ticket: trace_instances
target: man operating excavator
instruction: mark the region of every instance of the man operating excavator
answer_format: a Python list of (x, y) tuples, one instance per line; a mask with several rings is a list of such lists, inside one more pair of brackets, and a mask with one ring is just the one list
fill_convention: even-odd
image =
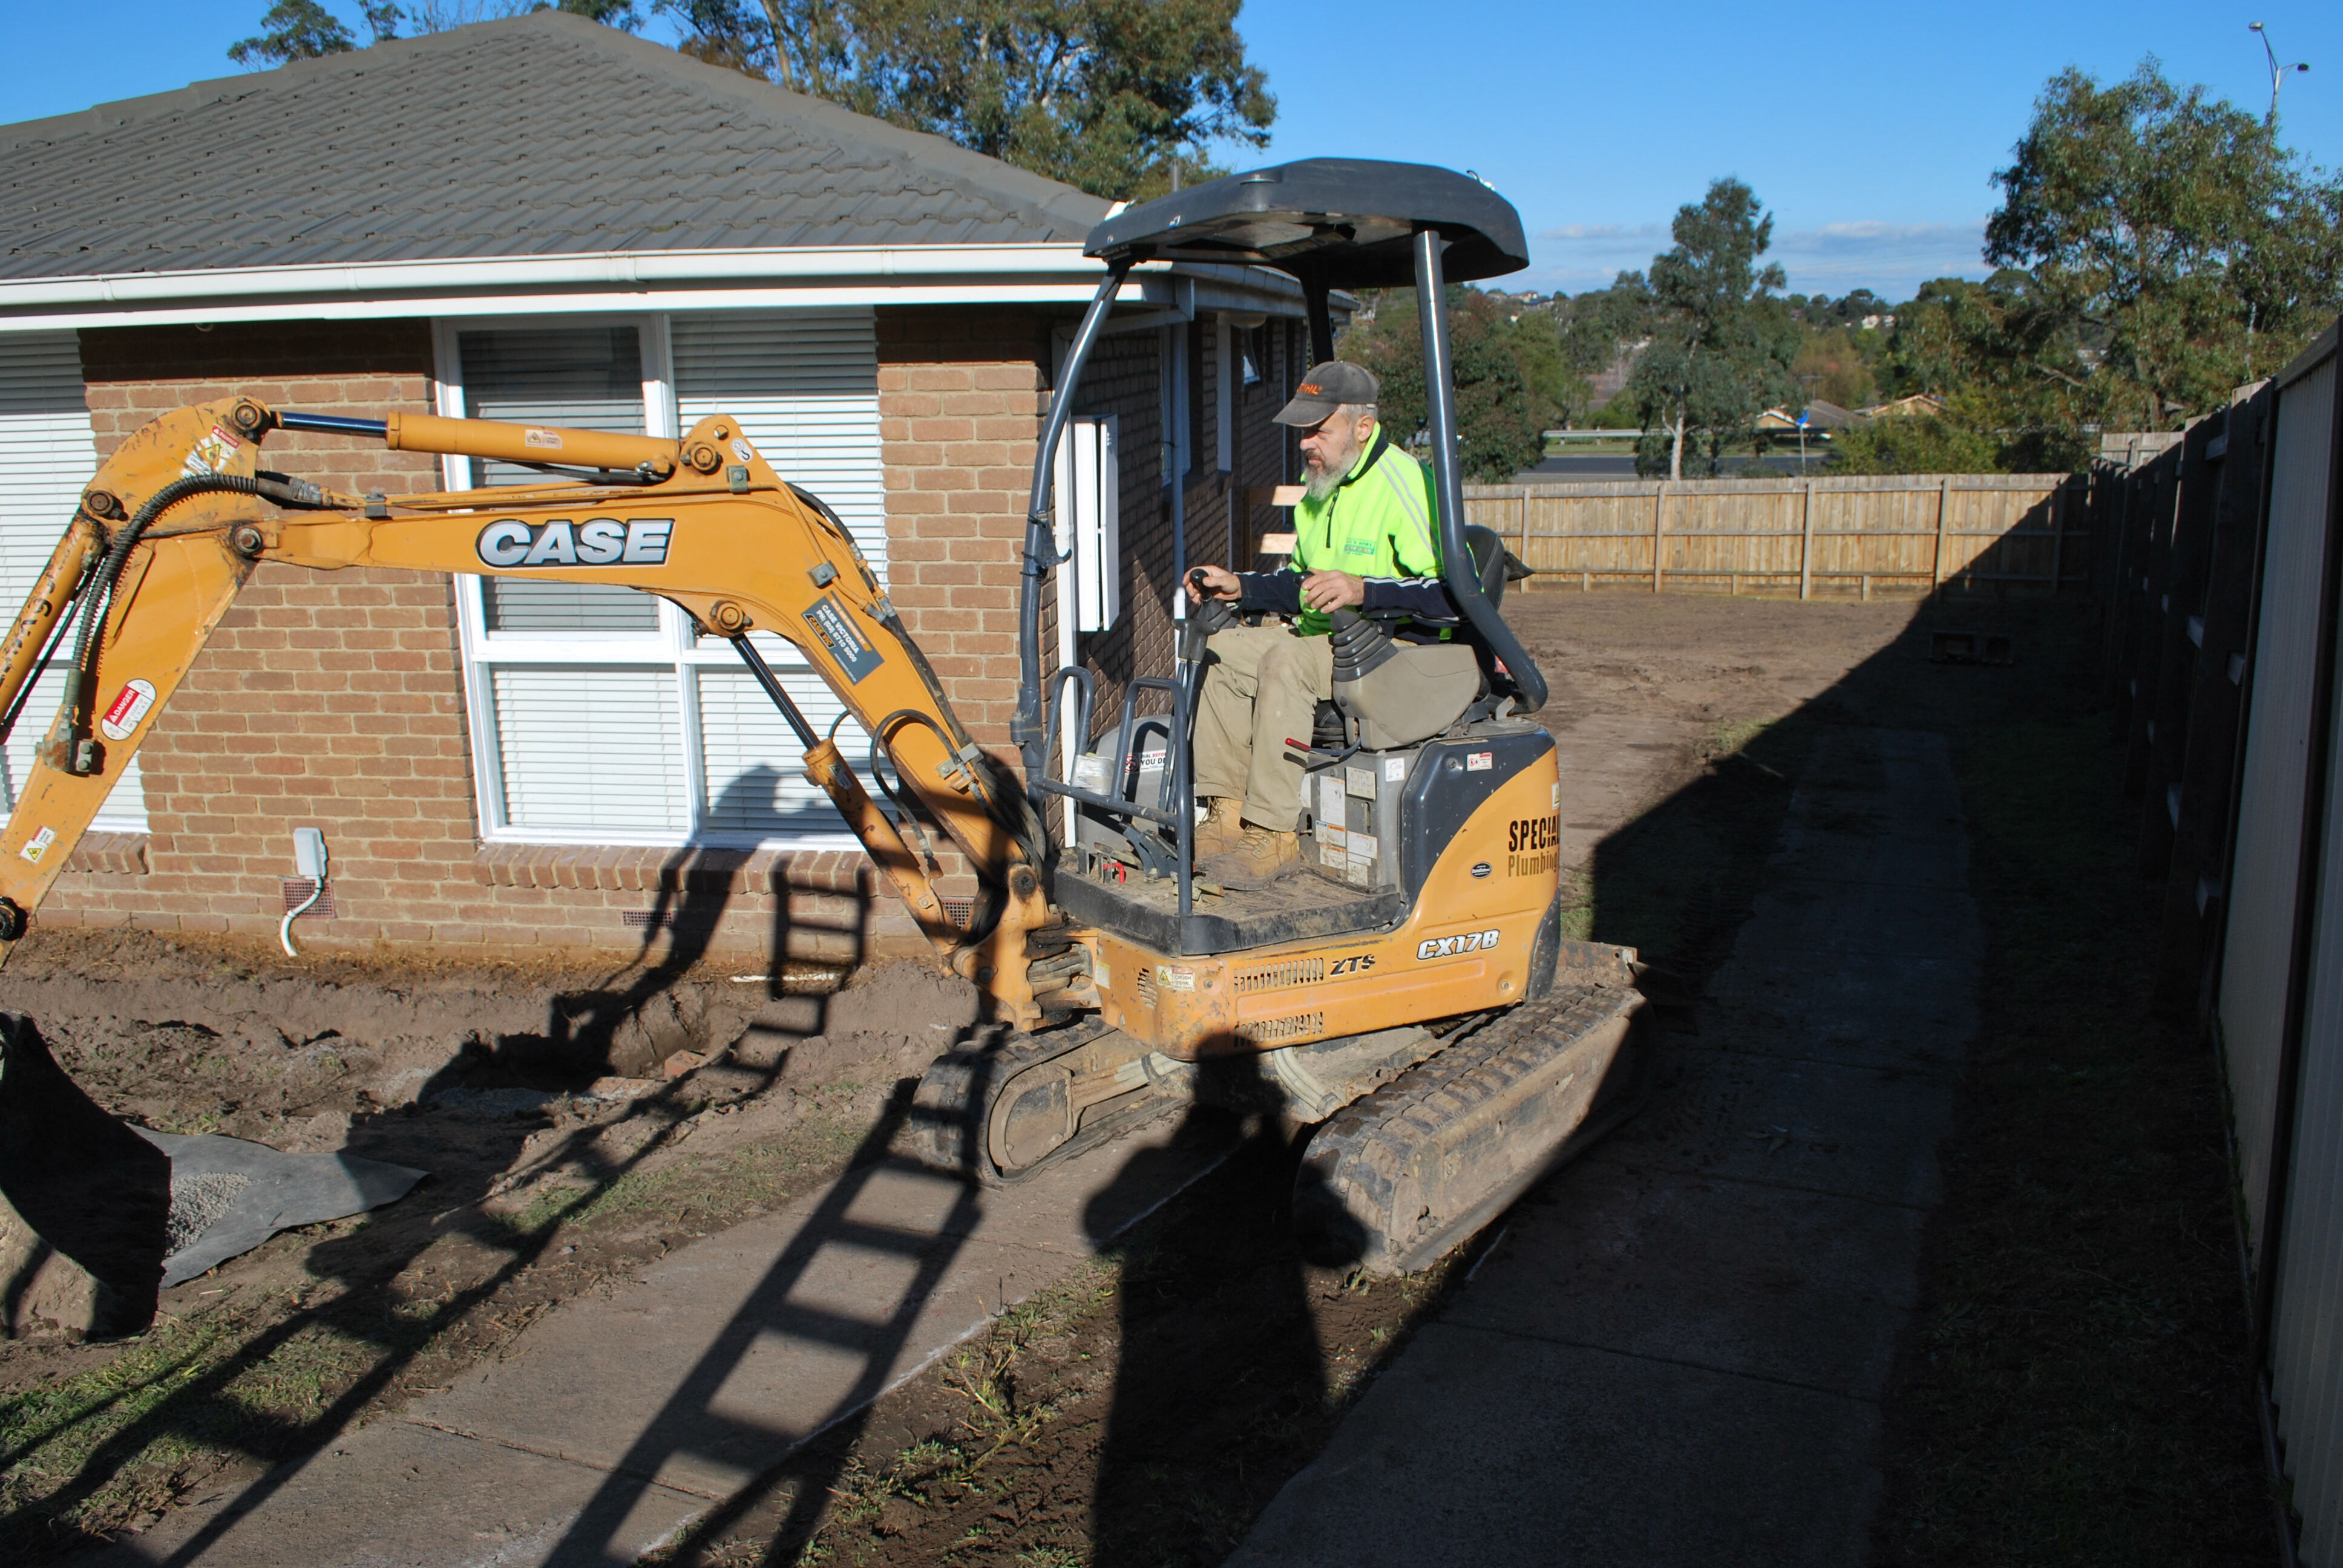
[(1232, 626), (1213, 634), (1192, 737), (1197, 795), (1209, 803), (1209, 818), (1195, 838), (1200, 869), (1227, 887), (1258, 888), (1300, 863), (1297, 816), (1317, 703), (1332, 696), (1332, 613), (1341, 608), (1390, 615), (1395, 638), (1422, 645), (1445, 641), (1449, 631), (1410, 626), (1415, 615), (1454, 620), (1456, 605), (1442, 582), (1434, 498), (1424, 468), (1390, 439), (1378, 419), (1376, 378), (1362, 367), (1339, 361), (1313, 366), (1274, 421), (1305, 430), (1299, 442), (1307, 472), (1303, 498), (1295, 507), (1295, 549), (1286, 570), (1239, 573), (1209, 565), (1191, 571), (1187, 586), (1192, 601), (1211, 597), (1290, 620)]

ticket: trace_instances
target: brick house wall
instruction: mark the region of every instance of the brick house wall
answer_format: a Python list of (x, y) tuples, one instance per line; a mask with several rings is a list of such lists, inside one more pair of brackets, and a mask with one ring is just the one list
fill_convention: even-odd
[[(330, 849), (335, 919), (302, 918), (299, 939), (320, 948), (413, 943), (479, 951), (630, 950), (666, 965), (704, 950), (833, 961), (924, 945), (859, 853), (482, 845), (478, 839), (452, 582), (447, 575), (366, 568), (327, 573), (269, 565), (257, 569), (141, 749), (150, 834), (94, 834), (75, 855), (40, 912), (41, 921), (275, 937), (296, 824), (322, 827)], [(393, 407), (430, 412), (431, 329), (426, 321), (88, 330), (81, 335), (85, 385), (99, 458), (159, 412), (242, 390), (281, 407), (374, 417)], [(273, 465), (359, 493), (437, 488), (437, 460), (325, 437), (277, 431), (265, 447)]]
[[(42, 921), (275, 937), (297, 824), (323, 829), (332, 854), (333, 918), (304, 917), (297, 932), (315, 946), (422, 945), (477, 952), (599, 950), (669, 966), (708, 953), (837, 961), (925, 946), (860, 853), (484, 845), (478, 838), (453, 582), (447, 575), (363, 568), (325, 573), (268, 565), (257, 570), (141, 749), (150, 832), (85, 839), (40, 913)], [(891, 595), (978, 743), (1013, 764), (1009, 728), (1017, 698), (1019, 561), (1030, 480), (1064, 311), (899, 307), (876, 313)], [(167, 409), (242, 391), (280, 407), (364, 417), (433, 407), (431, 325), (396, 321), (87, 329), (80, 335), (85, 391), (100, 459), (137, 427)], [(1121, 415), (1124, 614), (1113, 630), (1085, 638), (1082, 657), (1101, 677), (1100, 725), (1111, 720), (1131, 673), (1169, 671), (1172, 655), (1171, 493), (1160, 476), (1161, 334), (1151, 328), (1108, 337), (1091, 364), (1080, 411)], [(1291, 447), (1266, 425), (1292, 377), (1283, 323), (1271, 327), (1278, 370), (1238, 400), (1237, 473), (1216, 472), (1212, 355), (1206, 354), (1187, 487), (1191, 563), (1227, 560), (1230, 491), (1282, 481)], [(267, 464), (357, 493), (437, 488), (437, 460), (332, 437), (274, 432)], [(968, 898), (974, 879), (948, 855), (942, 891)]]

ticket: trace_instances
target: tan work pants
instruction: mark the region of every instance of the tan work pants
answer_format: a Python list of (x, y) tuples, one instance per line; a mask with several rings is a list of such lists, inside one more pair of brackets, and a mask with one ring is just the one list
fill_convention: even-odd
[(1297, 828), (1304, 769), (1288, 752), (1305, 752), (1311, 740), (1317, 701), (1332, 698), (1332, 644), (1326, 636), (1297, 638), (1280, 624), (1230, 628), (1210, 637), (1207, 648), (1218, 658), (1208, 667), (1194, 722), (1192, 749), (1198, 797), (1242, 799), (1242, 820), (1255, 826), (1290, 833)]

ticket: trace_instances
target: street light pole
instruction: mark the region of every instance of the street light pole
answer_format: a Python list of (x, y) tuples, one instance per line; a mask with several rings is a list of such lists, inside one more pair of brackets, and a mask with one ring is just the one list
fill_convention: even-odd
[(2249, 23), (2249, 30), (2254, 31), (2263, 43), (2271, 75), (2271, 98), (2265, 125), (2274, 130), (2281, 85), (2286, 72), (2307, 73), (2310, 67), (2307, 63), (2278, 63), (2264, 24), (2258, 20)]

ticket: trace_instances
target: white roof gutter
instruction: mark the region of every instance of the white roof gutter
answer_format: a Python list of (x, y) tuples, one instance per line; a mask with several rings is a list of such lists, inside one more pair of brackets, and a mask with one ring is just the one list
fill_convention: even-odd
[[(1086, 304), (1095, 290), (1101, 267), (1071, 244), (778, 248), (594, 254), (95, 275), (0, 282), (0, 332), (242, 321), (531, 315), (654, 309), (676, 311), (865, 305)], [(1172, 303), (1174, 270), (1219, 307), (1298, 310), (1302, 293), (1293, 279), (1268, 268), (1149, 265), (1134, 273), (1122, 296), (1132, 305)]]

